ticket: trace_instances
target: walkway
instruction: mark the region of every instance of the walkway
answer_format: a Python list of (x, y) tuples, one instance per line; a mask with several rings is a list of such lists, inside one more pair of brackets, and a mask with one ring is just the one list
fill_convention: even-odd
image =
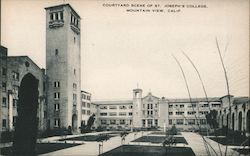
[[(99, 153), (99, 142), (89, 142), (85, 141), (83, 145), (80, 145), (73, 147), (60, 150), (44, 154), (41, 156), (61, 156), (65, 155), (84, 156), (97, 156)], [(107, 141), (103, 143), (103, 153), (104, 153), (120, 146), (121, 146), (121, 138), (120, 136), (116, 136), (111, 138)], [(140, 132), (133, 132), (126, 136), (125, 143), (123, 144), (129, 144), (129, 142), (142, 136), (142, 133)], [(150, 132), (143, 132), (143, 135), (146, 135)], [(48, 140), (43, 140), (43, 142), (46, 141)], [(49, 140), (52, 141), (52, 139)]]
[[(204, 145), (204, 142), (201, 136), (195, 133), (191, 132), (182, 132), (182, 134), (185, 138), (189, 145), (192, 149), (195, 154), (195, 155), (200, 156), (207, 156), (208, 154)], [(208, 144), (211, 145), (211, 146), (209, 146), (210, 155), (213, 156), (217, 156), (215, 155), (221, 156), (221, 152), (222, 154), (223, 156), (225, 155), (225, 151), (226, 147), (225, 145), (218, 144), (218, 143), (208, 138), (204, 137)], [(239, 156), (239, 153), (229, 148), (227, 148), (227, 155), (230, 156), (235, 155)], [(211, 147), (212, 147), (214, 148), (212, 149)], [(214, 152), (213, 150), (214, 149)], [(221, 148), (221, 151), (220, 150)]]

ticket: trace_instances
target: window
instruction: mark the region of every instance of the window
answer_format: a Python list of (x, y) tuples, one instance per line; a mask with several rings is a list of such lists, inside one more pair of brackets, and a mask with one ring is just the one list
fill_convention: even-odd
[(50, 20), (53, 20), (53, 13), (50, 13)]
[(101, 124), (107, 124), (107, 120), (101, 120)]
[(57, 57), (58, 53), (58, 49), (55, 49), (55, 54)]
[(195, 119), (188, 119), (187, 121), (189, 125), (194, 125), (195, 123)]
[(205, 125), (206, 123), (206, 119), (200, 119), (200, 123), (201, 125)]
[(17, 116), (13, 116), (13, 126), (15, 127), (17, 120)]
[(185, 113), (183, 112), (176, 112), (176, 115), (183, 115)]
[(55, 13), (55, 20), (58, 20), (58, 13)]
[(120, 120), (120, 124), (125, 124), (125, 120)]
[(60, 94), (61, 93), (57, 92), (55, 93), (54, 94), (54, 99), (56, 100), (60, 99)]
[(74, 36), (74, 44), (76, 42), (76, 38)]
[(86, 114), (86, 110), (82, 110), (82, 114), (85, 115)]
[(109, 106), (109, 109), (117, 109), (117, 106)]
[(115, 112), (111, 112), (110, 111), (109, 116), (117, 116), (117, 113)]
[(100, 106), (100, 109), (107, 109), (107, 106)]
[(119, 112), (119, 116), (126, 116), (126, 112)]
[(129, 112), (129, 116), (132, 116), (132, 112)]
[(134, 107), (132, 105), (128, 107), (131, 109)]
[(87, 115), (90, 115), (90, 110), (87, 110)]
[(173, 115), (173, 112), (169, 112), (169, 115)]
[(63, 19), (63, 12), (60, 12), (60, 17), (62, 21)]
[(189, 115), (193, 115), (197, 113), (194, 111), (188, 111), (187, 114)]
[(12, 76), (13, 80), (17, 80), (18, 82), (19, 78), (19, 73), (14, 71), (12, 71)]
[(110, 120), (110, 124), (116, 124), (116, 120)]
[(77, 84), (75, 83), (73, 83), (73, 89), (77, 89)]
[(17, 104), (18, 100), (17, 99), (13, 99), (13, 107), (17, 107)]
[(84, 102), (82, 102), (82, 107), (86, 107), (86, 103)]
[(54, 83), (54, 87), (57, 88), (61, 87), (60, 86), (60, 82), (59, 81), (55, 81)]
[(87, 107), (90, 108), (90, 103), (87, 103)]
[(183, 125), (184, 120), (182, 119), (177, 119), (176, 121), (177, 125)]
[(107, 116), (107, 113), (100, 113), (100, 116)]
[(59, 111), (60, 107), (59, 103), (55, 103), (57, 104), (54, 104), (54, 109), (55, 111)]
[(172, 125), (172, 119), (169, 119), (169, 125)]
[(172, 108), (173, 107), (172, 103), (170, 106), (169, 104), (169, 108)]
[(158, 120), (156, 118), (155, 122), (155, 126), (158, 126)]
[(60, 127), (60, 119), (55, 119), (54, 122), (54, 126), (56, 127)]
[(2, 122), (2, 127), (5, 128), (6, 128), (7, 124), (7, 120), (5, 119), (3, 119)]
[(6, 97), (2, 97), (2, 107), (7, 107), (7, 101)]
[(7, 72), (7, 69), (4, 67), (2, 67), (2, 75), (5, 76), (6, 76)]
[(87, 100), (90, 100), (92, 98), (89, 96), (87, 96)]
[(184, 107), (183, 103), (181, 106), (180, 104), (180, 108), (184, 108)]
[(74, 69), (74, 75), (76, 75), (76, 69)]
[(73, 101), (77, 101), (77, 94), (73, 93)]
[(124, 106), (120, 106), (119, 109), (126, 109), (128, 107)]
[(6, 91), (6, 82), (2, 82), (2, 89), (5, 93)]

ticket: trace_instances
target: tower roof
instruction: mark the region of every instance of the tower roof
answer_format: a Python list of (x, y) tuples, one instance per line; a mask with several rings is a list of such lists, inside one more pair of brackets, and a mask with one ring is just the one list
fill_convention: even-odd
[(54, 8), (57, 8), (67, 6), (71, 9), (78, 18), (81, 19), (81, 18), (77, 12), (72, 8), (70, 4), (60, 4), (62, 5), (58, 5), (47, 7), (44, 9), (46, 10)]

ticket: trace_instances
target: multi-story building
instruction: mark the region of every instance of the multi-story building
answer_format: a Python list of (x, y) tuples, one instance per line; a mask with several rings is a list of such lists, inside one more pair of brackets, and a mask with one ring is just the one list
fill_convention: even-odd
[(132, 125), (133, 111), (133, 104), (131, 100), (125, 100), (121, 101), (96, 101), (92, 103), (96, 108), (96, 119), (95, 126), (100, 126), (109, 130), (116, 129), (130, 129)]
[[(196, 98), (188, 99), (190, 98), (180, 99), (168, 99), (164, 97), (160, 98), (155, 96), (150, 93), (143, 97), (142, 96), (142, 89), (133, 89), (133, 100), (107, 101), (96, 101), (91, 103), (97, 109), (94, 109), (96, 116), (96, 126), (106, 127), (108, 129), (115, 129), (142, 128), (148, 128), (157, 127), (163, 129), (169, 128), (175, 125), (178, 129), (187, 130), (197, 130), (200, 128), (206, 129), (209, 128), (206, 119), (206, 115), (212, 110), (220, 110), (218, 120), (224, 122), (219, 124), (221, 128), (223, 123), (223, 125), (228, 125), (229, 121), (229, 116), (226, 123), (226, 117), (223, 118), (223, 113), (228, 112), (229, 108), (229, 104), (225, 97), (219, 98), (220, 97), (208, 98)], [(249, 98), (245, 97), (244, 98), (240, 97), (230, 101), (232, 102), (231, 106), (233, 110), (231, 115), (235, 122), (232, 122), (234, 129), (241, 130), (249, 130), (249, 124), (247, 124), (249, 119)], [(235, 115), (237, 111), (237, 116)], [(233, 124), (235, 123), (239, 125)]]
[(218, 114), (217, 119), (220, 128), (225, 127), (226, 127), (231, 130), (245, 132), (247, 136), (250, 136), (250, 110), (249, 97), (235, 97), (231, 95), (229, 96), (225, 96), (220, 98), (220, 99), (222, 102), (222, 107), (218, 108)]
[(90, 113), (94, 113), (94, 110), (91, 110), (91, 106), (92, 107), (95, 105), (91, 105), (91, 93), (85, 91), (81, 91), (81, 109), (82, 113), (80, 114), (82, 114), (81, 119), (82, 123), (80, 124), (86, 125), (89, 118), (92, 114)]
[(81, 60), (80, 41), (81, 37), (80, 28), (81, 27), (80, 22), (81, 18), (72, 7), (68, 4), (59, 5), (46, 8), (46, 73), (48, 77), (47, 85), (48, 87), (48, 93), (47, 97), (48, 101), (48, 116), (50, 128), (62, 127), (66, 127), (71, 126), (73, 130), (78, 130), (78, 127), (80, 127), (81, 119), (81, 89), (80, 91), (81, 83)]
[(32, 74), (39, 82), (38, 88), (39, 94), (37, 117), (39, 118), (38, 125), (39, 130), (46, 130), (46, 121), (47, 107), (45, 97), (45, 70), (40, 68), (27, 56), (7, 56), (7, 49), (2, 47), (1, 48), (1, 56), (4, 56), (4, 66), (0, 67), (2, 68), (1, 77), (2, 85), (0, 94), (1, 100), (1, 114), (0, 112), (1, 123), (0, 127), (1, 131), (13, 130), (15, 125), (17, 116), (18, 116), (17, 112), (18, 100), (18, 93), (19, 87), (24, 76), (28, 74)]

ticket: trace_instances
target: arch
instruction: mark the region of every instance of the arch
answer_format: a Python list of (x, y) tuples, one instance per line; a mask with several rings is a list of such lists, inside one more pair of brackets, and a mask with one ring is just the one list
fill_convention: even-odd
[(223, 123), (224, 117), (222, 114), (221, 119), (221, 127), (223, 127)]
[(17, 109), (18, 115), (14, 134), (13, 147), (13, 155), (33, 155), (35, 152), (35, 148), (36, 140), (38, 125), (37, 111), (38, 105), (38, 97), (39, 93), (38, 90), (39, 80), (35, 78), (36, 77), (29, 73), (22, 78), (19, 90), (18, 98), (19, 98)]
[(234, 128), (235, 126), (234, 127), (235, 123), (234, 125), (235, 121), (235, 116), (233, 112), (232, 117), (232, 130), (234, 130)]
[(75, 131), (77, 130), (77, 116), (78, 115), (74, 114), (72, 116), (72, 130)]
[(240, 110), (238, 117), (238, 130), (241, 131), (242, 131), (242, 112)]
[(246, 125), (247, 132), (250, 133), (250, 110), (247, 111)]
[(227, 130), (229, 127), (229, 113), (228, 115), (227, 113), (226, 124)]

